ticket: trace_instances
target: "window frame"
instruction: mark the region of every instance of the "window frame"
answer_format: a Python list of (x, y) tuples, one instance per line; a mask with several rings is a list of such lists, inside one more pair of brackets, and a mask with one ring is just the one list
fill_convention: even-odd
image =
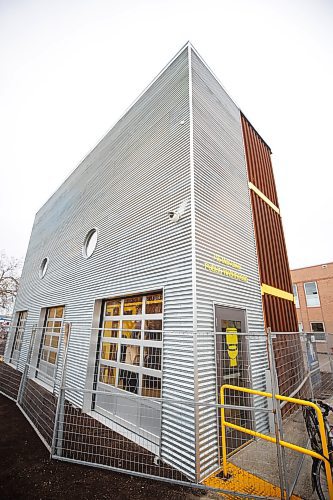
[[(324, 342), (326, 341), (326, 337), (325, 332), (326, 334), (325, 323), (322, 321), (318, 321), (310, 321), (310, 325), (311, 333), (313, 333), (315, 337), (315, 341), (318, 342)], [(313, 329), (313, 325), (315, 324), (321, 324), (323, 327), (323, 331), (321, 332), (315, 332)], [(324, 334), (324, 338), (317, 338), (316, 334)]]
[(294, 298), (294, 302), (297, 309), (301, 308), (300, 307), (299, 296), (298, 292), (298, 288), (297, 283), (292, 283), (293, 292)]
[[(63, 305), (46, 307), (44, 310), (43, 326), (40, 327), (41, 331), (35, 368), (35, 379), (44, 386), (44, 385), (49, 389), (54, 387), (57, 371), (60, 351), (62, 339), (65, 313), (65, 306)], [(50, 354), (48, 354), (48, 360), (42, 359), (42, 351), (52, 352), (56, 353), (55, 363), (50, 363), (48, 361)], [(52, 376), (40, 368), (41, 362), (52, 367), (54, 372)], [(51, 317), (49, 315), (50, 311), (62, 308), (62, 316), (60, 317), (55, 316)], [(58, 343), (57, 347), (52, 347), (51, 344), (53, 336), (58, 338)], [(47, 322), (61, 322), (60, 326), (48, 326)], [(50, 344), (48, 345), (44, 343), (46, 336), (50, 336)]]
[[(99, 235), (99, 231), (97, 227), (94, 227), (89, 230), (85, 236), (82, 247), (82, 255), (85, 260), (90, 259), (95, 252), (98, 244)], [(88, 250), (89, 244), (91, 240), (94, 235), (96, 235), (96, 241), (93, 249), (89, 255), (87, 251)]]
[[(318, 287), (316, 281), (311, 281), (309, 282), (304, 282), (304, 290), (306, 302), (307, 307), (320, 307), (320, 300)], [(317, 296), (318, 302), (318, 304), (312, 304), (312, 305), (308, 303), (308, 297), (312, 297), (310, 295), (308, 296), (306, 292), (306, 285), (313, 283), (314, 283), (316, 287), (316, 294), (312, 294), (312, 296)]]
[[(99, 331), (99, 338), (96, 355), (98, 366), (96, 372), (95, 385), (100, 384), (109, 388), (111, 387), (127, 393), (130, 392), (119, 386), (120, 371), (128, 371), (138, 374), (138, 385), (136, 395), (141, 396), (143, 388), (142, 383), (144, 375), (156, 378), (160, 380), (160, 388), (158, 398), (162, 397), (163, 346), (163, 327), (164, 305), (164, 289), (148, 292), (139, 292), (135, 294), (121, 296), (103, 299), (101, 310), (101, 321)], [(157, 348), (160, 349), (160, 369), (158, 370), (144, 366), (145, 361), (144, 352), (145, 347)], [(121, 346), (133, 345), (139, 347), (139, 365), (126, 363), (121, 361), (122, 350)], [(147, 295), (162, 294), (162, 311), (159, 313), (146, 313)], [(124, 314), (124, 304), (126, 299), (142, 297), (142, 308), (141, 313), (132, 315), (128, 314)], [(134, 331), (140, 331), (140, 338), (131, 338), (123, 337), (123, 331), (131, 331), (122, 325), (124, 321), (140, 321), (141, 325), (140, 329), (133, 328)], [(101, 365), (108, 367), (115, 368), (115, 381), (114, 385), (101, 381)], [(103, 346), (104, 343), (117, 345), (116, 360), (109, 360), (102, 358)], [(106, 314), (107, 302), (120, 300), (120, 314), (112, 316)], [(145, 330), (145, 322), (148, 320), (156, 320), (161, 321), (161, 330)], [(145, 333), (146, 331), (161, 332), (161, 340), (153, 340), (145, 339)], [(119, 335), (115, 337), (105, 337), (104, 332), (108, 330), (116, 330)], [(119, 323), (117, 328), (107, 327), (103, 327), (106, 321)], [(156, 397), (143, 395), (145, 397)]]
[[(22, 346), (22, 343), (26, 325), (28, 314), (28, 310), (23, 310), (21, 311), (17, 311), (17, 316), (16, 323), (14, 329), (13, 341), (12, 341), (10, 358), (9, 362), (12, 364), (19, 363), (20, 354)], [(13, 359), (15, 350), (17, 353), (17, 358)], [(17, 350), (16, 346), (19, 342), (19, 347)], [(22, 322), (22, 317), (25, 313), (25, 316)]]
[(47, 272), (49, 264), (49, 257), (44, 257), (41, 262), (40, 264), (39, 271), (39, 278), (42, 279), (44, 278)]

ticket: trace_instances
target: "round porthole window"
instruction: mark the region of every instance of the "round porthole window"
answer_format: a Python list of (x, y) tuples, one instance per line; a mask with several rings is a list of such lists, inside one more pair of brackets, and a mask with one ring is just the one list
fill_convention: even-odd
[(44, 258), (41, 263), (39, 271), (39, 277), (42, 278), (45, 276), (47, 269), (49, 260), (48, 258)]
[(89, 231), (85, 238), (83, 246), (83, 255), (85, 258), (89, 258), (93, 253), (96, 247), (97, 243), (97, 238), (98, 236), (97, 229), (94, 228)]

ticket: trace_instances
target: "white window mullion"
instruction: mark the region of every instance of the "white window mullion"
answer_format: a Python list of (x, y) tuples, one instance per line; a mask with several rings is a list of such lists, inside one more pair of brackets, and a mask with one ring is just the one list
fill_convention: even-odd
[[(120, 314), (116, 316), (111, 316), (107, 315), (107, 301), (103, 310), (103, 325), (107, 322), (117, 321), (119, 325), (119, 337), (105, 337), (102, 333), (102, 340), (101, 351), (99, 357), (99, 363), (116, 369), (115, 380), (114, 379), (115, 386), (119, 388), (120, 378), (119, 374), (121, 370), (129, 372), (129, 378), (131, 372), (137, 374), (138, 385), (136, 394), (142, 395), (143, 376), (150, 376), (160, 380), (162, 375), (161, 370), (157, 370), (144, 367), (144, 350), (145, 346), (155, 348), (162, 349), (162, 341), (150, 340), (145, 340), (145, 321), (149, 320), (156, 321), (163, 321), (163, 313), (146, 314), (147, 304), (147, 295), (138, 295), (138, 302), (140, 301), (142, 309), (141, 314), (124, 314), (125, 300), (127, 306), (130, 302), (128, 301), (129, 297), (110, 299), (116, 301), (120, 304)], [(127, 346), (135, 346), (140, 349), (139, 354), (138, 365), (122, 362), (122, 349), (127, 353)], [(102, 359), (103, 346), (103, 342), (110, 344), (118, 344), (117, 359), (113, 361)], [(131, 330), (140, 332), (139, 338), (131, 338), (123, 337), (123, 331), (133, 331)], [(128, 307), (128, 312), (138, 312), (133, 301), (134, 306), (132, 308)], [(135, 322), (140, 322), (136, 329)], [(126, 390), (125, 387), (120, 387), (121, 390)], [(111, 306), (108, 312), (112, 312)], [(104, 330), (110, 330), (106, 326)], [(126, 322), (129, 322), (126, 328)]]

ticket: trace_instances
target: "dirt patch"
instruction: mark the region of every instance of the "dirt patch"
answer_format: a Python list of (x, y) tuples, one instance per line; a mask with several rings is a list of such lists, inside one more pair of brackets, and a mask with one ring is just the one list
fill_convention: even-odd
[(0, 396), (0, 450), (2, 459), (0, 469), (0, 497), (5, 500), (36, 499), (42, 500), (63, 499), (67, 496), (71, 499), (89, 500), (93, 499), (126, 500), (160, 499), (173, 500), (197, 500), (206, 496), (202, 490), (194, 490), (189, 488), (127, 475), (105, 470), (50, 460), (47, 450), (15, 404), (4, 397)]

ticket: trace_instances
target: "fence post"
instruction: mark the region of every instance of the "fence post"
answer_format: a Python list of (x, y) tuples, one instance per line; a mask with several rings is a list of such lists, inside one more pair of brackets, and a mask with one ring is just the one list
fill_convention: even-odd
[(273, 411), (274, 421), (276, 440), (277, 452), (279, 475), (281, 495), (281, 498), (289, 500), (290, 496), (288, 490), (286, 467), (285, 450), (281, 447), (280, 442), (283, 438), (283, 432), (281, 412), (280, 405), (275, 396), (279, 393), (279, 388), (275, 360), (273, 342), (273, 338), (277, 335), (272, 333), (270, 328), (267, 328), (268, 351), (268, 355), (270, 367), (271, 381), (271, 387)]
[[(272, 398), (268, 398), (267, 400), (267, 404), (268, 408), (270, 411), (268, 415), (269, 423), (269, 432), (273, 434), (275, 433), (274, 413), (273, 410), (273, 402)], [(266, 390), (268, 393), (272, 393), (272, 376), (269, 368), (265, 372), (266, 386)]]
[(67, 359), (68, 350), (70, 333), (71, 333), (71, 323), (64, 323), (64, 344), (63, 363), (63, 367), (61, 376), (59, 392), (55, 416), (54, 427), (52, 439), (51, 449), (50, 454), (52, 458), (53, 455), (62, 456), (62, 440), (64, 424), (65, 399), (66, 381)]
[(37, 325), (33, 325), (30, 340), (29, 345), (26, 362), (24, 368), (21, 379), (17, 396), (17, 400), (16, 402), (20, 407), (22, 402), (23, 397), (23, 393), (25, 389), (27, 380), (28, 378), (29, 371), (32, 352), (33, 347), (35, 339)]
[(332, 351), (330, 351), (329, 338), (328, 334), (326, 333), (325, 332), (325, 336), (327, 352), (330, 368), (330, 373), (333, 374), (333, 364)]

